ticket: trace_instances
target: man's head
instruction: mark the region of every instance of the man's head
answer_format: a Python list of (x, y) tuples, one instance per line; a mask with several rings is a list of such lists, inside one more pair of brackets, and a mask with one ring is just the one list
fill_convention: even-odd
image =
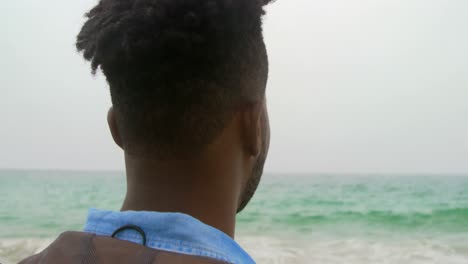
[(246, 131), (259, 131), (260, 148), (252, 151), (256, 158), (256, 165), (251, 167), (255, 175), (246, 180), (240, 203), (242, 208), (254, 191), (260, 177), (268, 146), (268, 124), (265, 103), (265, 90), (268, 72), (267, 54), (263, 40), (261, 19), (264, 2), (259, 0), (102, 0), (87, 15), (87, 20), (77, 38), (76, 46), (91, 63), (93, 72), (100, 68), (106, 77), (110, 87), (113, 107), (109, 116), (109, 121), (115, 140), (129, 156), (159, 159), (189, 159), (200, 154), (220, 136), (234, 117), (240, 112), (248, 112), (253, 119)]

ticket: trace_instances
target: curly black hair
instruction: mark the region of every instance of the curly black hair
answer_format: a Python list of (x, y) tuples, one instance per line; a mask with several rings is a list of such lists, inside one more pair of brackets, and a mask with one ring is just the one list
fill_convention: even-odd
[(157, 155), (162, 158), (172, 155), (187, 155), (200, 150), (214, 139), (221, 131), (236, 109), (243, 104), (257, 101), (264, 96), (268, 72), (268, 60), (262, 33), (262, 17), (264, 13), (263, 7), (269, 0), (100, 0), (98, 4), (86, 14), (87, 20), (77, 37), (76, 47), (91, 64), (93, 75), (99, 68), (103, 72), (110, 87), (112, 101), (116, 114), (117, 124), (123, 140), (125, 150), (136, 155)]

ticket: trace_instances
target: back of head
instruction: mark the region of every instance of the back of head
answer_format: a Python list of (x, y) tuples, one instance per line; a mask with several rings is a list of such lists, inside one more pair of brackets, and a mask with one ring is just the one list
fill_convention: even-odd
[(135, 155), (149, 155), (161, 158), (190, 155), (199, 151), (215, 139), (229, 121), (232, 115), (239, 107), (261, 100), (264, 96), (268, 72), (268, 64), (266, 51), (262, 35), (263, 2), (259, 0), (101, 0), (87, 15), (87, 20), (77, 38), (76, 46), (91, 63), (93, 72), (100, 68), (106, 77), (109, 84), (118, 128), (123, 142), (125, 151)]

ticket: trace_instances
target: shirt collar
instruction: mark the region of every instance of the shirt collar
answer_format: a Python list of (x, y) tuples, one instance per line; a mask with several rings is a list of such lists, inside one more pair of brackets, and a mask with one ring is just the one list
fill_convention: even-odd
[[(90, 208), (86, 225), (84, 231), (100, 235), (109, 236), (115, 231), (125, 225), (134, 225), (140, 227), (145, 233), (148, 247), (183, 254), (209, 257), (231, 263), (255, 263), (251, 257), (231, 238), (221, 231), (202, 222), (186, 214), (178, 213), (169, 213), (142, 211), (128, 211), (120, 212), (92, 209)], [(141, 243), (142, 238), (140, 234), (133, 230), (123, 230), (114, 237), (136, 243)]]

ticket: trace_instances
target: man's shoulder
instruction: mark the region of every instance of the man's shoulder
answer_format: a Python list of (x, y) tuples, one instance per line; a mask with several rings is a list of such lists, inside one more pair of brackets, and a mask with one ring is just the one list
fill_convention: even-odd
[(163, 264), (167, 263), (176, 264), (188, 263), (199, 264), (207, 264), (228, 263), (222, 261), (200, 256), (196, 256), (155, 249), (134, 243), (105, 236), (101, 236), (90, 233), (69, 231), (63, 233), (51, 244), (44, 251), (23, 260), (19, 264), (46, 263), (142, 263), (154, 263)]

